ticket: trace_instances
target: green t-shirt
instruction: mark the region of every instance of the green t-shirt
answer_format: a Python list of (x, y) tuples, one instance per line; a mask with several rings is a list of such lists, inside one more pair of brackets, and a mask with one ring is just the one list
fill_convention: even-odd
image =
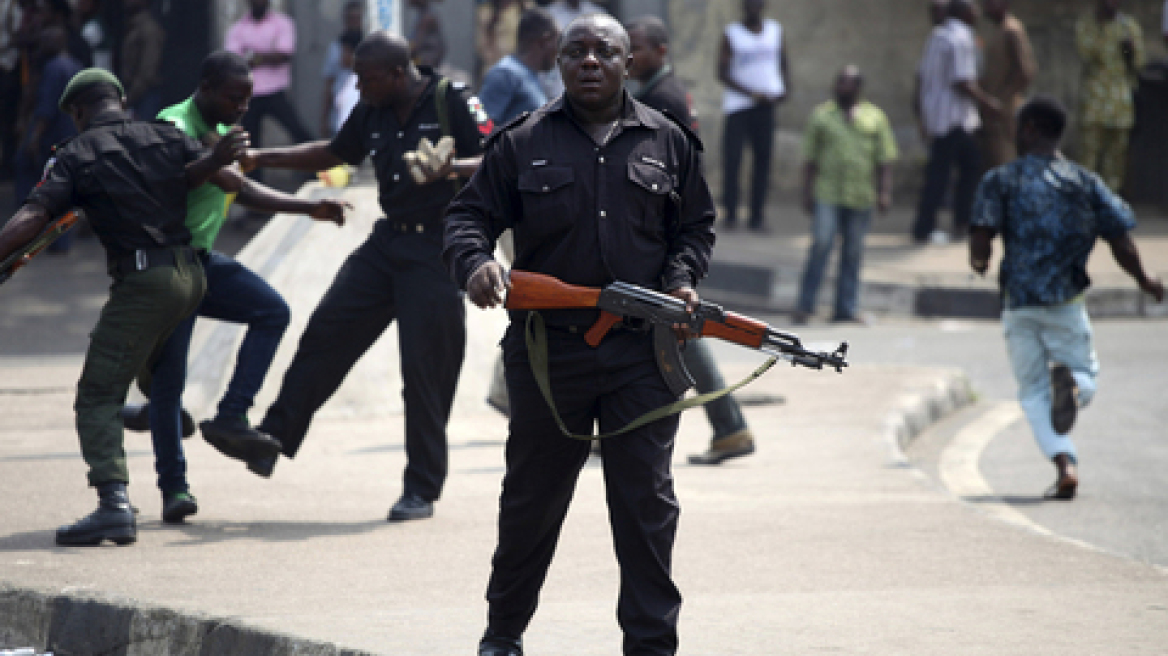
[(815, 194), (817, 200), (824, 203), (862, 210), (871, 208), (876, 200), (874, 173), (877, 166), (894, 161), (898, 155), (895, 139), (885, 114), (874, 105), (866, 101), (860, 101), (853, 110), (853, 119), (849, 121), (834, 100), (816, 107), (807, 126), (804, 141), (804, 160), (818, 166)]
[[(191, 247), (210, 251), (226, 219), (226, 212), (231, 200), (226, 193), (213, 183), (206, 183), (188, 193), (186, 225), (192, 236)], [(184, 101), (164, 109), (159, 113), (158, 118), (170, 121), (183, 132), (200, 141), (211, 129), (203, 118), (191, 97)], [(230, 128), (221, 124), (216, 127), (218, 134), (225, 134)]]

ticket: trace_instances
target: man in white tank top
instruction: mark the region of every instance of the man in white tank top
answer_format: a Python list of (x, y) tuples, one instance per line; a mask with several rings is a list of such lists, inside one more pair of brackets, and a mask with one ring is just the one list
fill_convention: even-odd
[(725, 227), (732, 230), (737, 224), (739, 173), (744, 146), (749, 143), (753, 153), (749, 227), (756, 231), (765, 231), (764, 213), (775, 127), (775, 106), (784, 100), (790, 91), (787, 54), (781, 26), (777, 21), (763, 18), (765, 0), (743, 0), (743, 21), (727, 25), (723, 37), (717, 71), (718, 80), (724, 85), (723, 110), (725, 117), (723, 140), (723, 201), (726, 214)]

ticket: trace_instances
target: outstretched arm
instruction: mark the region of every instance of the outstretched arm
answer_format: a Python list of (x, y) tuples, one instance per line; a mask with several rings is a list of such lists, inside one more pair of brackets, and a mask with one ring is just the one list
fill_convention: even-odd
[(246, 172), (256, 168), (273, 168), (290, 169), (313, 172), (326, 170), (342, 164), (343, 160), (333, 153), (329, 147), (330, 142), (322, 140), (287, 147), (259, 149), (250, 149), (240, 158), (240, 162)]
[(1141, 289), (1153, 297), (1157, 303), (1164, 302), (1164, 287), (1161, 281), (1149, 278), (1144, 270), (1138, 250), (1134, 242), (1127, 232), (1119, 236), (1107, 240), (1110, 246), (1114, 258), (1121, 268), (1135, 279)]
[(316, 220), (330, 221), (340, 226), (344, 225), (345, 209), (352, 209), (352, 205), (346, 201), (335, 199), (308, 200), (276, 190), (242, 176), (239, 176), (243, 179), (237, 202), (249, 208), (269, 212), (281, 212), (307, 215)]

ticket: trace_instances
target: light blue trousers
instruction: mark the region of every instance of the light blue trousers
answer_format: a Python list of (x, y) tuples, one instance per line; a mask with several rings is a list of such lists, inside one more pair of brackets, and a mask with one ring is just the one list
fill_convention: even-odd
[(1069, 436), (1055, 433), (1051, 420), (1052, 393), (1050, 379), (1050, 365), (1065, 364), (1071, 371), (1077, 385), (1080, 408), (1086, 406), (1094, 396), (1099, 365), (1093, 346), (1092, 330), (1085, 303), (1078, 300), (1055, 306), (1006, 309), (1002, 315), (1009, 356), (1018, 386), (1018, 399), (1040, 448), (1048, 459), (1060, 454), (1066, 454), (1077, 463), (1076, 449)]

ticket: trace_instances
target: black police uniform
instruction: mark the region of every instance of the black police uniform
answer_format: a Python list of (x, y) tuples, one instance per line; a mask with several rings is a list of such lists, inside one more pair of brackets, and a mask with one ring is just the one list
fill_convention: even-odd
[(204, 147), (167, 122), (133, 122), (119, 111), (97, 115), (86, 130), (58, 150), (44, 180), (27, 198), (56, 217), (75, 207), (83, 209), (107, 253), (108, 270), (114, 281), (90, 341), (76, 397), (77, 426), (84, 458), (89, 466), (89, 481), (92, 486), (128, 482), (120, 412), (130, 384), (180, 321), (196, 309), (206, 287), (201, 265), (189, 245), (191, 237), (185, 225), (188, 185), (184, 168), (203, 154)]
[[(418, 67), (430, 80), (404, 124), (399, 123), (394, 110), (359, 103), (329, 146), (331, 153), (354, 166), (371, 156), (379, 185), (379, 200), (386, 217), (376, 222), (371, 236), (349, 256), (310, 319), (274, 404), (270, 407), (258, 429), (281, 440), (285, 455), (295, 457), (314, 414), (340, 386), (350, 369), (396, 318), (398, 324), (405, 416), (407, 465), (404, 475), (404, 492), (431, 501), (439, 497), (447, 472), (446, 427), (464, 355), (465, 341), (465, 310), (462, 295), (445, 270), (441, 258), (441, 229), (443, 210), (457, 191), (457, 184), (445, 180), (419, 187), (413, 180), (401, 155), (416, 149), (422, 136), (436, 143), (443, 135), (435, 94), (439, 77), (428, 68)], [(459, 157), (476, 156), (492, 126), (476, 100), (461, 86), (451, 85), (446, 100), (448, 121)]]
[(691, 106), (690, 95), (676, 75), (671, 64), (665, 64), (636, 94), (636, 98), (648, 106), (663, 112), (668, 112), (675, 120), (685, 122), (686, 126), (697, 133), (698, 123)]
[[(444, 256), (456, 280), (465, 287), (471, 274), (491, 257), (493, 242), (504, 229), (515, 230), (515, 268), (549, 274), (574, 285), (601, 286), (620, 279), (660, 291), (695, 285), (706, 272), (713, 241), (714, 206), (699, 166), (699, 142), (662, 115), (625, 95), (621, 117), (604, 145), (598, 146), (576, 121), (563, 97), (505, 128), (491, 140), (481, 168), (448, 209)], [(506, 453), (507, 470), (500, 502), (499, 537), (488, 588), (489, 634), (518, 639), (530, 621), (580, 470), (589, 455), (590, 443), (566, 438), (559, 431), (531, 373), (523, 333), (527, 312), (515, 312), (502, 344), (512, 411)], [(621, 575), (618, 618), (624, 632), (625, 654), (674, 654), (677, 644), (676, 626), (681, 598), (671, 579), (671, 555), (679, 509), (673, 490), (670, 462), (678, 420), (674, 416), (601, 443), (610, 519)], [(542, 311), (548, 327), (549, 367), (555, 402), (568, 427), (577, 434), (616, 430), (643, 413), (675, 400), (658, 371), (649, 333), (621, 330), (611, 333), (595, 350), (584, 342), (584, 333), (597, 317), (596, 310)]]

